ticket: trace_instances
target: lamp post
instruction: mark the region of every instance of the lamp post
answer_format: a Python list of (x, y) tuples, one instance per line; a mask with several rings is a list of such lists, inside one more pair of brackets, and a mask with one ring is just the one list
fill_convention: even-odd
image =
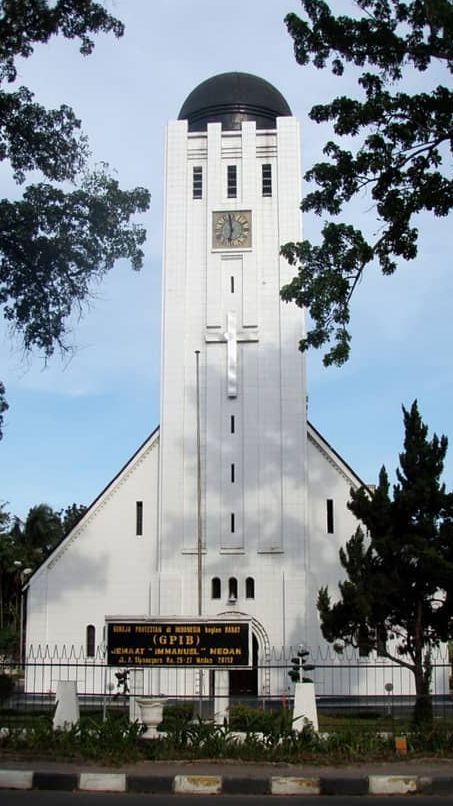
[(23, 663), (24, 637), (24, 596), (28, 586), (25, 588), (25, 579), (32, 573), (33, 569), (29, 567), (22, 569), (22, 561), (16, 560), (13, 564), (18, 568), (18, 572), (20, 583), (20, 604), (19, 627), (19, 664), (21, 668)]
[[(195, 349), (196, 369), (196, 455), (197, 477), (197, 610), (198, 617), (201, 617), (203, 608), (203, 570), (202, 559), (203, 545), (202, 522), (201, 508), (202, 504), (202, 487), (201, 464), (201, 433), (200, 410), (200, 351)], [(199, 700), (199, 717), (202, 718), (203, 700), (203, 672), (201, 667), (198, 672)]]
[(393, 713), (393, 702), (392, 698), (393, 688), (394, 688), (392, 682), (387, 682), (384, 687), (387, 694), (387, 715), (392, 717)]

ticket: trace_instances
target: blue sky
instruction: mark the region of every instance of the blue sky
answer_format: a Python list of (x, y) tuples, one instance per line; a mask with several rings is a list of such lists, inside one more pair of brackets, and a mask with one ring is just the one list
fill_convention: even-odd
[[(250, 72), (269, 80), (282, 92), (302, 126), (302, 152), (304, 169), (318, 159), (329, 132), (307, 120), (312, 104), (328, 101), (334, 94), (355, 92), (354, 76), (336, 80), (330, 73), (297, 66), (283, 20), (287, 12), (301, 9), (297, 0), (158, 0), (106, 0), (106, 7), (127, 24), (122, 40), (100, 35), (93, 55), (82, 58), (75, 43), (58, 40), (36, 49), (35, 55), (20, 64), (20, 81), (35, 91), (37, 100), (48, 105), (70, 104), (82, 120), (95, 161), (107, 161), (116, 171), (123, 187), (148, 186), (152, 195), (151, 209), (143, 219), (148, 231), (144, 269), (138, 274), (120, 262), (102, 284), (93, 288), (92, 300), (82, 319), (73, 318), (71, 339), (75, 350), (70, 357), (55, 356), (46, 366), (40, 354), (25, 355), (3, 325), (0, 331), (0, 375), (7, 388), (8, 410), (1, 449), (0, 499), (11, 513), (24, 517), (31, 506), (44, 501), (58, 509), (75, 502), (89, 504), (159, 422), (160, 294), (164, 130), (167, 120), (176, 118), (184, 99), (198, 83), (217, 73), (233, 70)], [(375, 483), (381, 463), (394, 471), (403, 436), (401, 406), (418, 397), (421, 413), (432, 430), (452, 436), (452, 261), (453, 239), (448, 221), (424, 218), (418, 260), (401, 266), (395, 276), (385, 279), (373, 268), (362, 281), (353, 303), (352, 358), (344, 368), (324, 368), (319, 354), (308, 356), (309, 417), (315, 426), (366, 482)], [(355, 203), (352, 218), (375, 232), (377, 225), (366, 197)], [(304, 216), (305, 237), (315, 237), (321, 223), (315, 216)], [(3, 195), (14, 192), (5, 165), (1, 165), (0, 180)], [(453, 487), (453, 445), (444, 475), (448, 487)], [(353, 0), (337, 0), (335, 10), (354, 11)], [(408, 86), (420, 78), (409, 74)], [(439, 71), (438, 81), (449, 80)]]

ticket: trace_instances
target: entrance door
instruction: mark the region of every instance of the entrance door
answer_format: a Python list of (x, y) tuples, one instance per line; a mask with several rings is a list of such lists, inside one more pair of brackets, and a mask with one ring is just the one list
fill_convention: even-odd
[(258, 642), (256, 637), (253, 633), (252, 638), (252, 667), (248, 669), (243, 669), (231, 670), (229, 673), (229, 694), (230, 698), (252, 698), (257, 696), (258, 692)]

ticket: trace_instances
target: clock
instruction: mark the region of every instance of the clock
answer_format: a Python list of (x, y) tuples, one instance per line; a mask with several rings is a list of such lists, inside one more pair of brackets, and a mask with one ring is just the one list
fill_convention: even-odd
[(212, 246), (214, 249), (233, 248), (251, 248), (251, 211), (224, 211), (222, 212), (213, 212), (212, 225)]

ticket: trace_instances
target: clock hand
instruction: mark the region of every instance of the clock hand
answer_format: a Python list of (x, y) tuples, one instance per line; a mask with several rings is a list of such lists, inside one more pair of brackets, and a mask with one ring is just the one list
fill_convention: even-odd
[(233, 226), (232, 215), (230, 214), (228, 215), (229, 223), (229, 236), (228, 240), (230, 241), (232, 240), (233, 232)]

